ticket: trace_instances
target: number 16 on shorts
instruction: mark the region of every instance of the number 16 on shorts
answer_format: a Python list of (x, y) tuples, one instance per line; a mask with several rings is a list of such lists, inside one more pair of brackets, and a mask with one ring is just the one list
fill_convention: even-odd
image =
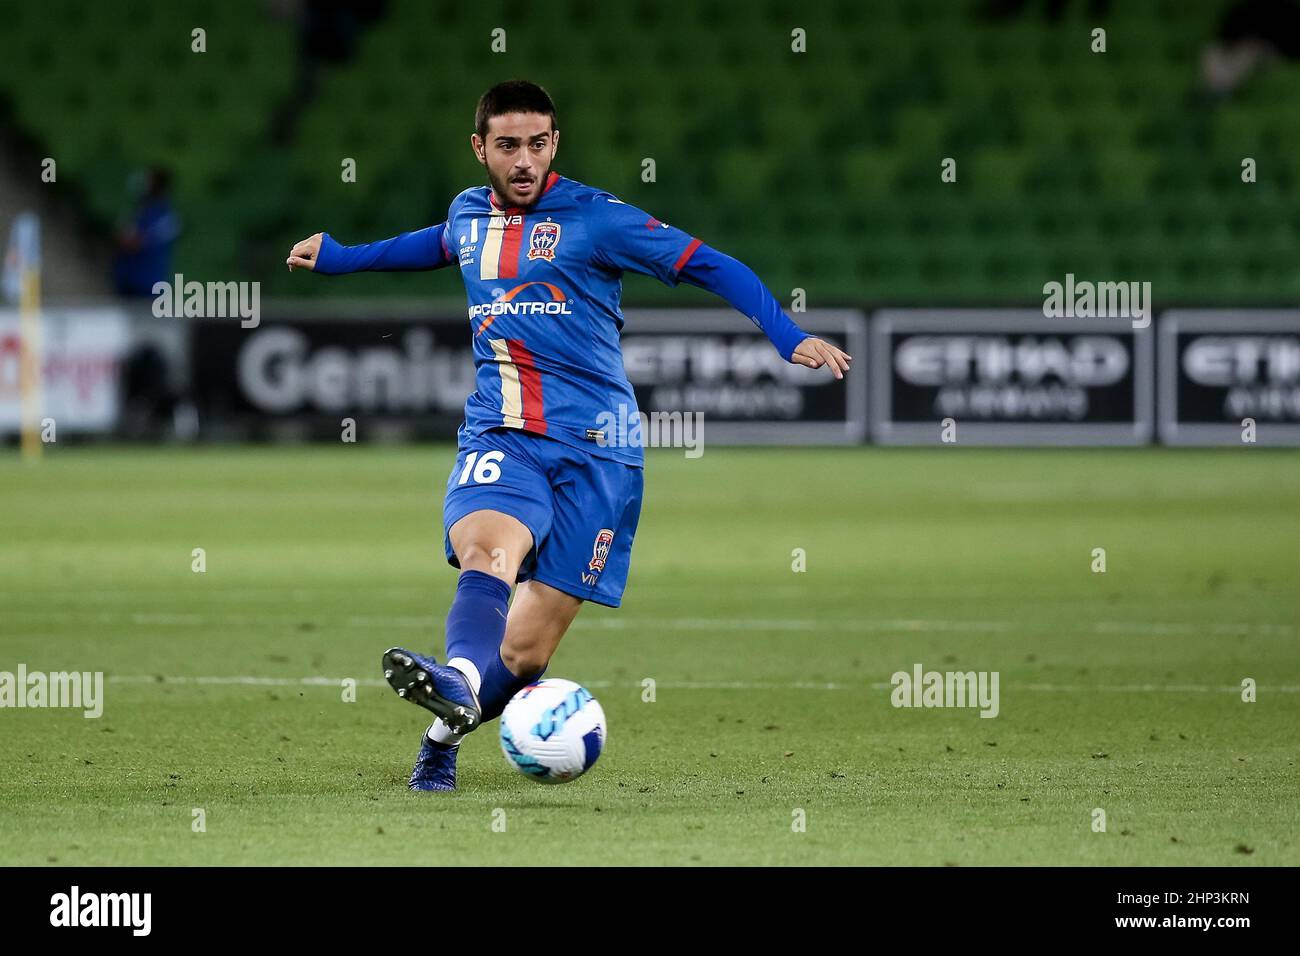
[(492, 450), (481, 454), (477, 451), (471, 452), (466, 458), (465, 464), (457, 481), (457, 485), (464, 485), (471, 480), (477, 484), (483, 484), (495, 482), (501, 475), (499, 464), (504, 458), (504, 452), (499, 450)]

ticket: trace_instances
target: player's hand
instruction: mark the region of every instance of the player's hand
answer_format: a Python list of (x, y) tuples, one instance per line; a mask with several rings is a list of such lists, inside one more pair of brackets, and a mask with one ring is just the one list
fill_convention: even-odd
[(811, 336), (804, 339), (792, 353), (792, 363), (806, 366), (810, 368), (820, 368), (824, 365), (829, 366), (837, 379), (841, 379), (848, 370), (852, 361), (852, 357), (837, 347), (821, 339)]
[(321, 246), (324, 233), (317, 233), (293, 245), (286, 262), (290, 273), (296, 268), (303, 268), (310, 271), (314, 270)]

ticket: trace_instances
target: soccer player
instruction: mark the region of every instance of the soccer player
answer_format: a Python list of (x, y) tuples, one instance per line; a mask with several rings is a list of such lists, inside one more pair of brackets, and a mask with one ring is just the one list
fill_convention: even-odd
[(285, 264), (329, 276), (362, 271), (412, 271), (458, 266), (467, 290), (477, 387), (467, 400), (444, 503), (445, 554), (460, 575), (446, 622), (446, 663), (404, 648), (392, 648), (382, 657), (385, 676), (399, 695), (431, 711), (436, 718), (425, 734), (408, 786), (421, 791), (454, 790), (457, 748), (466, 733), (499, 716), (513, 694), (538, 679), (585, 600), (617, 608), (625, 586), (642, 497), (643, 449), (599, 426), (637, 406), (621, 360), (621, 275), (628, 270), (648, 274), (671, 286), (683, 280), (719, 295), (761, 328), (785, 360), (844, 377), (852, 358), (835, 346), (800, 330), (749, 267), (601, 190), (564, 177), (551, 169), (559, 141), (554, 104), (541, 86), (511, 80), (489, 89), (478, 102), (471, 145), (490, 185), (466, 189), (451, 202), (445, 223), (377, 242), (347, 247), (321, 232), (294, 245)]

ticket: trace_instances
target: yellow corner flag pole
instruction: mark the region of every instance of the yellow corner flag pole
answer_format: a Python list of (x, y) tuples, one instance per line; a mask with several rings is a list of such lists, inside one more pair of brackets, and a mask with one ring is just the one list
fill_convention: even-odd
[(20, 343), (19, 381), (21, 416), (21, 454), (24, 460), (35, 461), (42, 457), (41, 420), (43, 384), (41, 378), (42, 356), (40, 296), (41, 282), (39, 221), (35, 214), (28, 212), (19, 215), (14, 221), (6, 260), (5, 291), (11, 295), (16, 291), (19, 303)]
[(43, 443), (40, 436), (42, 397), (41, 364), (40, 273), (38, 264), (24, 269), (22, 276), (22, 292), (20, 302), (21, 351), (20, 384), (22, 411), (21, 453), (24, 459), (35, 461), (40, 459), (43, 451)]

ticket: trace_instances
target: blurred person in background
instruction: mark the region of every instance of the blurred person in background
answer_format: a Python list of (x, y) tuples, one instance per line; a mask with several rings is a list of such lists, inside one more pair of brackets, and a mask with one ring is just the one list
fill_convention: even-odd
[(272, 128), (273, 140), (282, 145), (291, 141), (295, 137), (298, 120), (318, 94), (320, 77), (328, 67), (346, 62), (353, 58), (364, 31), (385, 17), (387, 12), (387, 0), (304, 0), (291, 14), (297, 19), (299, 44), (296, 79), (291, 94), (278, 108)]
[[(181, 231), (180, 220), (173, 206), (170, 193), (171, 175), (166, 168), (155, 167), (132, 176), (133, 207), (115, 235), (116, 251), (113, 266), (113, 281), (119, 295), (135, 298), (153, 298), (155, 283), (174, 281), (171, 270), (173, 248)], [(179, 398), (166, 360), (156, 346), (145, 343), (136, 346), (126, 358), (121, 369), (123, 411), (119, 425), (120, 435), (132, 439), (157, 439), (171, 433), (175, 424)]]
[(167, 169), (155, 167), (132, 180), (133, 204), (131, 211), (115, 235), (116, 251), (113, 266), (113, 280), (116, 291), (123, 296), (152, 296), (155, 282), (171, 281), (171, 261), (174, 244), (181, 231), (180, 220), (173, 206), (170, 193), (171, 175)]
[(1201, 59), (1201, 80), (1207, 91), (1217, 96), (1229, 96), (1263, 64), (1274, 59), (1300, 59), (1300, 4), (1292, 0), (1241, 0), (1228, 9), (1219, 27), (1217, 39), (1204, 49)]

